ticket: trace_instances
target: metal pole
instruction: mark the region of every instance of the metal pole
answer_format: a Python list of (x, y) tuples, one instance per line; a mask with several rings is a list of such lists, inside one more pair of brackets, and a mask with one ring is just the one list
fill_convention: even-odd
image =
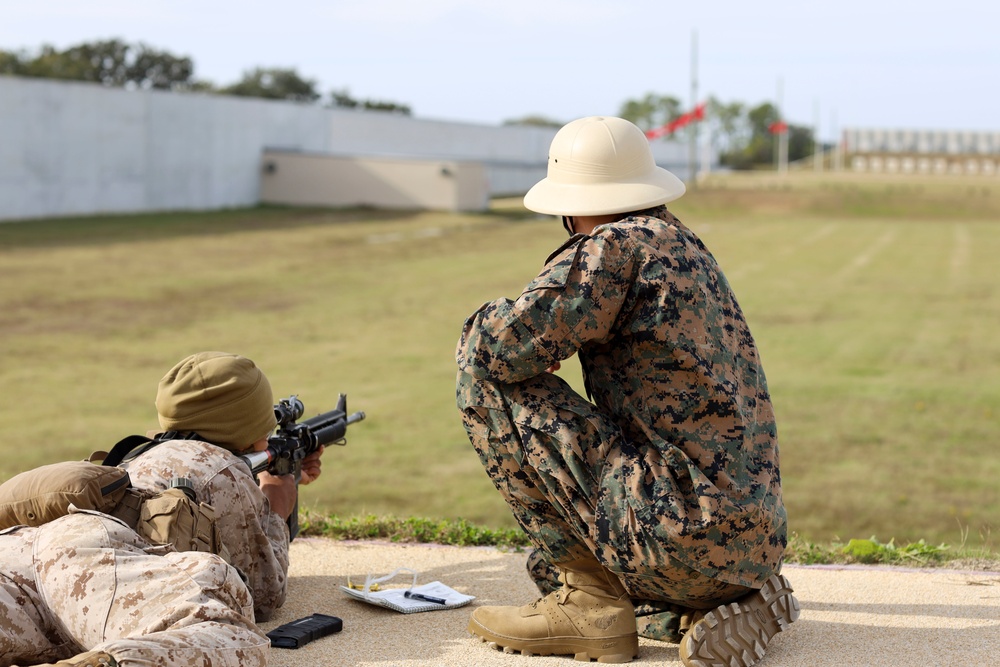
[(831, 113), (831, 129), (834, 147), (834, 159), (833, 170), (839, 172), (842, 168), (842, 143), (836, 117), (836, 110), (834, 109)]
[[(689, 125), (689, 153), (688, 160), (689, 174), (688, 183), (689, 187), (693, 189), (697, 187), (697, 148), (698, 122), (693, 120)], [(691, 73), (691, 107), (692, 111), (698, 103), (697, 56), (697, 30), (692, 32)]]
[(822, 143), (819, 138), (820, 124), (820, 105), (819, 100), (815, 100), (814, 117), (813, 141), (814, 155), (814, 170), (818, 172), (823, 171), (823, 166)]
[[(774, 167), (776, 172), (780, 172), (780, 142), (781, 132), (772, 134)], [(781, 109), (782, 101), (782, 79), (779, 75), (777, 82), (776, 99), (775, 107), (777, 118), (777, 122), (782, 122), (782, 113)]]
[(783, 174), (787, 172), (788, 166), (788, 129), (783, 112), (780, 105), (783, 105), (783, 101), (779, 96), (779, 113), (780, 119), (785, 128), (779, 135), (779, 172)]

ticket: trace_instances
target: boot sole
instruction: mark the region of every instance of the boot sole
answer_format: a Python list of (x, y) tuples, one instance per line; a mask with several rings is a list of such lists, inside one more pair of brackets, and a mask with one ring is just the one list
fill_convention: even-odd
[(767, 645), (776, 634), (783, 631), (800, 616), (800, 606), (786, 577), (782, 575), (774, 575), (768, 579), (760, 590), (746, 599), (719, 607), (705, 614), (704, 618), (693, 626), (681, 645), (681, 658), (685, 667), (751, 667), (763, 658)]
[(473, 619), (469, 620), (468, 631), (493, 648), (508, 653), (518, 652), (525, 656), (572, 655), (576, 661), (588, 661), (595, 660), (599, 663), (627, 663), (638, 656), (638, 639), (637, 634), (600, 638), (566, 637), (551, 637), (540, 639), (522, 639), (502, 636), (492, 632)]

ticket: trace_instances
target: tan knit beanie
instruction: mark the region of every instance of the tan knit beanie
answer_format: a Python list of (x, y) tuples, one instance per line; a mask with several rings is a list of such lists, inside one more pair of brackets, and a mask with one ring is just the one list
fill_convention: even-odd
[(272, 432), (277, 424), (271, 387), (266, 377), (252, 361), (242, 356), (220, 352), (202, 352), (187, 357), (171, 369), (160, 381), (155, 402), (161, 427), (168, 431), (194, 431), (209, 442), (234, 451), (243, 450)]

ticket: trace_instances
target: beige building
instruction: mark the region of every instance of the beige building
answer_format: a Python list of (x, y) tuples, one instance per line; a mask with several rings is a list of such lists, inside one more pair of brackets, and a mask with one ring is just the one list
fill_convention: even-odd
[(882, 129), (845, 129), (840, 148), (846, 169), (860, 172), (936, 175), (1000, 175), (1000, 132)]
[(490, 193), (486, 170), (481, 162), (445, 160), (346, 156), (265, 150), (263, 156), (260, 197), (262, 203), (338, 207), (367, 206), (392, 209), (418, 209), (464, 211), (478, 211), (488, 209)]

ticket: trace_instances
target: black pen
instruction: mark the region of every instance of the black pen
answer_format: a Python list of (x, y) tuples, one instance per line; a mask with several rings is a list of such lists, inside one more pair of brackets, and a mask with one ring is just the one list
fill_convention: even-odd
[(407, 590), (404, 594), (405, 598), (424, 601), (443, 605), (447, 604), (447, 599), (429, 596)]

